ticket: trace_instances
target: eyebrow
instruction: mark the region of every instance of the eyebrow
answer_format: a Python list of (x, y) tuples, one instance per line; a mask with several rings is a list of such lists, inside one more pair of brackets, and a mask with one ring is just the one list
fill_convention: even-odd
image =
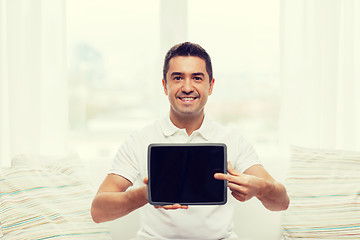
[(194, 76), (203, 76), (204, 78), (205, 74), (201, 72), (198, 72), (196, 73), (191, 74)]
[(183, 75), (183, 73), (179, 72), (172, 72), (171, 74), (171, 78), (173, 76)]
[[(193, 76), (203, 76), (204, 78), (205, 74), (201, 72), (196, 72), (191, 74)], [(180, 72), (172, 72), (171, 74), (171, 78), (173, 76), (184, 75), (184, 73)]]

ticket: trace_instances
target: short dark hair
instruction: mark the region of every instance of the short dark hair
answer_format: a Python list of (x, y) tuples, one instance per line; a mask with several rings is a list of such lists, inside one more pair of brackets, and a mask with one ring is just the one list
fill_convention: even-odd
[(172, 57), (173, 58), (179, 56), (193, 56), (198, 57), (204, 60), (206, 64), (206, 70), (209, 76), (209, 80), (210, 82), (213, 78), (213, 73), (212, 68), (211, 59), (207, 52), (200, 45), (188, 42), (184, 42), (176, 45), (171, 48), (167, 53), (165, 57), (163, 69), (163, 77), (166, 83), (166, 75), (169, 69), (169, 63)]

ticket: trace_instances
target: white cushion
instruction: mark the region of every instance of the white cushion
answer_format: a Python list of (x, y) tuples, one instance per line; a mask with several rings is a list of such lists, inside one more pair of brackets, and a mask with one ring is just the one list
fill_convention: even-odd
[(34, 155), (29, 158), (22, 156), (24, 166), (18, 162), (12, 168), (0, 170), (0, 219), (3, 235), (2, 240), (33, 239), (111, 239), (107, 225), (103, 224), (95, 224), (92, 220), (90, 213), (91, 202), (94, 195), (95, 191), (82, 175), (78, 174), (83, 167), (79, 164), (79, 160), (76, 156), (72, 156), (51, 161), (45, 162), (31, 166), (30, 160), (36, 158)]
[(285, 239), (360, 239), (360, 152), (356, 152), (336, 150), (315, 149), (299, 147), (292, 147), (291, 154), (290, 172), (285, 183), (290, 199), (290, 204), (289, 209), (282, 214), (282, 224)]

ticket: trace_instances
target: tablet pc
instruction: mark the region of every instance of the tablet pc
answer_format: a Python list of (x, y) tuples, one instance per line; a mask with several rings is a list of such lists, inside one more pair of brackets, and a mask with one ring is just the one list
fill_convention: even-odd
[(169, 205), (177, 203), (184, 205), (221, 205), (226, 203), (227, 199), (227, 181), (223, 180), (218, 180), (214, 178), (214, 173), (227, 173), (227, 152), (225, 144), (211, 143), (213, 144), (150, 144), (148, 148), (148, 200), (151, 205)]

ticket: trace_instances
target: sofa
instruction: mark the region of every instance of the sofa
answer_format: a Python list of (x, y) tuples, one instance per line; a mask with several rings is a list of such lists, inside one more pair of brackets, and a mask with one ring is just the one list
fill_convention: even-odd
[(288, 210), (282, 213), (281, 226), (284, 239), (331, 239), (335, 240), (344, 239), (360, 239), (360, 152), (331, 149), (321, 149), (292, 146), (290, 160), (290, 166), (285, 183), (291, 202)]
[[(11, 168), (0, 168), (0, 240), (57, 239), (103, 239), (124, 240), (136, 237), (136, 231), (139, 226), (137, 211), (117, 220), (108, 223), (96, 224), (92, 221), (90, 214), (91, 201), (103, 177), (105, 177), (107, 167), (102, 161), (94, 160), (98, 166), (93, 166), (91, 172), (86, 166), (89, 160), (84, 161), (75, 154), (65, 157), (59, 157), (20, 155), (13, 158)], [(258, 200), (254, 198), (247, 202), (239, 204), (235, 210), (235, 222), (234, 227), (241, 240), (246, 240), (313, 239), (360, 239), (360, 152), (309, 148), (293, 146), (289, 157), (289, 167), (287, 171), (273, 164), (271, 160), (265, 160), (264, 165), (277, 179), (282, 178), (280, 172), (284, 174), (284, 182), (291, 200), (289, 210), (282, 212), (272, 212), (265, 209)]]
[(95, 224), (92, 220), (90, 213), (91, 203), (96, 190), (89, 180), (88, 174), (77, 155), (73, 155), (61, 158), (57, 157), (51, 157), (23, 155), (19, 155), (13, 159), (11, 168), (0, 168), (0, 240), (60, 239), (82, 239), (111, 240), (109, 228), (106, 224)]

